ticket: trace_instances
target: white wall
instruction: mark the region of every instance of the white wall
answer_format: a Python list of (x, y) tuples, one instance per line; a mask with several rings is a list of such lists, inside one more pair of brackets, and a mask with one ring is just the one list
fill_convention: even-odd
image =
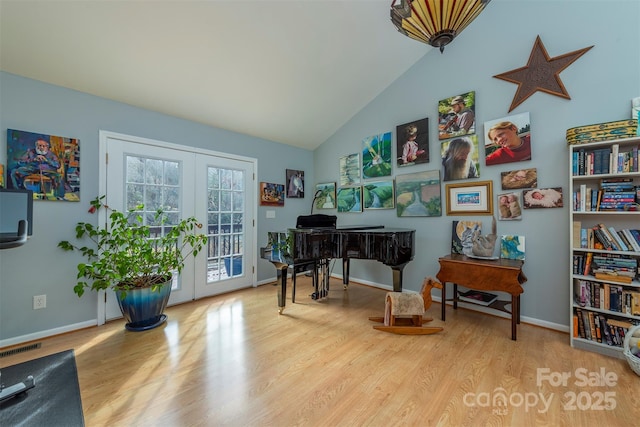
[[(631, 98), (640, 96), (640, 1), (507, 1), (493, 0), (476, 20), (441, 53), (435, 48), (396, 81), (319, 148), (315, 152), (316, 178), (320, 181), (338, 181), (338, 157), (360, 151), (362, 138), (389, 131), (394, 132), (397, 125), (428, 117), (430, 130), (430, 163), (392, 170), (394, 175), (440, 169), (439, 159), (440, 147), (436, 129), (438, 100), (470, 91), (476, 91), (476, 117), (481, 155), (479, 180), (493, 180), (494, 193), (500, 192), (499, 172), (528, 167), (537, 168), (539, 187), (562, 187), (565, 191), (565, 208), (523, 210), (523, 221), (498, 221), (498, 234), (517, 234), (526, 236), (526, 259), (524, 270), (528, 278), (522, 300), (522, 316), (552, 327), (566, 327), (569, 321), (568, 300), (568, 205), (568, 152), (564, 133), (571, 127), (630, 118)], [(416, 229), (416, 259), (405, 268), (405, 288), (418, 290), (425, 276), (435, 276), (438, 270), (438, 258), (450, 252), (451, 220), (466, 218), (446, 216), (443, 184), (443, 215), (439, 217), (398, 218), (395, 211), (367, 211), (361, 214), (339, 214), (339, 223), (375, 223)], [(549, 55), (553, 57), (594, 45), (594, 47), (559, 74), (572, 100), (538, 92), (509, 114), (509, 110), (517, 85), (491, 77), (526, 65), (537, 34), (541, 37)], [(532, 135), (532, 161), (485, 167), (483, 122), (522, 112), (530, 112)], [(391, 276), (386, 267), (362, 261), (352, 262), (351, 277), (391, 285)], [(470, 217), (483, 220), (485, 229), (491, 226), (491, 217)], [(406, 43), (418, 43), (407, 38)]]

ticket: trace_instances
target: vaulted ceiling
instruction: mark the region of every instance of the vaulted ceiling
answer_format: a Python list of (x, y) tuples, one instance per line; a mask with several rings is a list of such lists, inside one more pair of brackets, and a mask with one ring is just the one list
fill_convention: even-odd
[(431, 49), (399, 34), (389, 20), (390, 0), (295, 0), (283, 1), (261, 0), (184, 0), (162, 1), (158, 0), (116, 1), (0, 0), (0, 70), (201, 123), (293, 146), (315, 149)]

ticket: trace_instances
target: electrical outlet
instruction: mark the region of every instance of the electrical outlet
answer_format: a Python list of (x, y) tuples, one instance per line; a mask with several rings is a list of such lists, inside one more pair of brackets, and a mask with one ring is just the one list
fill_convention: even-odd
[(46, 308), (46, 295), (39, 295), (33, 297), (33, 310)]

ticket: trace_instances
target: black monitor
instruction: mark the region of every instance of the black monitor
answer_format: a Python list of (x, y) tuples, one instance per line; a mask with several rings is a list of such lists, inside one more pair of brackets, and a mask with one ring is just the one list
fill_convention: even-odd
[(20, 220), (27, 220), (27, 232), (28, 236), (32, 236), (33, 226), (33, 192), (30, 190), (0, 188), (0, 234), (6, 236), (13, 234), (17, 234), (18, 230), (18, 224)]

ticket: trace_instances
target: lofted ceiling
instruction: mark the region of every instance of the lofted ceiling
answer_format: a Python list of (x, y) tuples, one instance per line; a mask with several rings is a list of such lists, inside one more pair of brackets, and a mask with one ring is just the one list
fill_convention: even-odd
[(302, 148), (315, 149), (432, 48), (398, 34), (389, 17), (391, 0), (231, 0), (171, 0), (110, 0), (0, 0), (0, 70), (204, 124)]

